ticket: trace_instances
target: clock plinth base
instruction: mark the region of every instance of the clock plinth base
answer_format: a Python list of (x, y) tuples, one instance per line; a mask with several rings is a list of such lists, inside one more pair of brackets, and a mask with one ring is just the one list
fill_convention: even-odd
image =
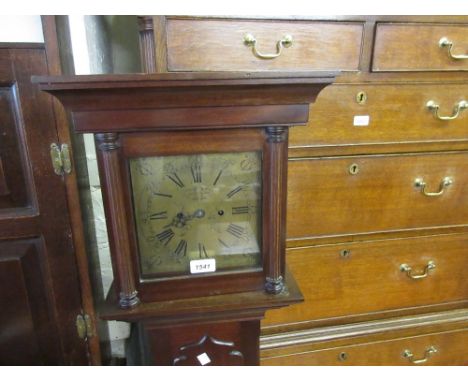
[(150, 320), (133, 325), (132, 332), (134, 346), (129, 347), (127, 358), (131, 365), (162, 366), (255, 366), (259, 364), (259, 347), (260, 319), (243, 321), (225, 322), (192, 323), (180, 326), (160, 326)]
[(277, 294), (272, 294), (262, 290), (166, 301), (148, 302), (143, 301), (131, 309), (122, 309), (117, 306), (118, 296), (113, 286), (103, 306), (99, 310), (100, 319), (124, 321), (133, 323), (132, 345), (128, 357), (134, 364), (149, 365), (202, 365), (207, 361), (206, 365), (259, 365), (259, 346), (260, 322), (267, 310), (302, 302), (303, 297), (293, 277), (286, 268), (283, 290)]

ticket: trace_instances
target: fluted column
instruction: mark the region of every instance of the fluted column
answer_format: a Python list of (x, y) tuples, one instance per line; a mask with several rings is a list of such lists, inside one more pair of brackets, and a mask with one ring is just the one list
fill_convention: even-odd
[(265, 144), (264, 157), (264, 185), (269, 185), (265, 193), (264, 206), (264, 226), (263, 245), (268, 260), (265, 264), (266, 272), (265, 289), (268, 293), (277, 294), (281, 292), (284, 288), (285, 256), (286, 222), (287, 167), (288, 153), (288, 127), (282, 126), (266, 127), (267, 140)]
[(130, 308), (138, 304), (139, 300), (137, 294), (131, 259), (131, 249), (129, 239), (129, 229), (127, 221), (127, 215), (122, 177), (121, 164), (119, 153), (119, 149), (118, 134), (112, 133), (94, 134), (97, 147), (99, 170), (102, 186), (103, 198), (106, 215), (106, 221), (112, 258), (112, 263), (114, 274), (114, 283), (119, 296), (119, 304), (121, 308)]

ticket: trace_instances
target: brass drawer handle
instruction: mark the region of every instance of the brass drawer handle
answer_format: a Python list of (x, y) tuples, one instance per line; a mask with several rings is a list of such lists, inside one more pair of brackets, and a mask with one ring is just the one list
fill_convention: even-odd
[(404, 350), (403, 355), (406, 358), (412, 363), (415, 364), (422, 364), (428, 361), (431, 356), (436, 353), (437, 353), (437, 349), (433, 346), (430, 346), (430, 347), (426, 349), (424, 358), (420, 359), (414, 359), (414, 357), (413, 353), (409, 350), (408, 349)]
[(425, 267), (423, 273), (419, 274), (412, 274), (412, 267), (407, 264), (402, 264), (400, 265), (400, 269), (402, 272), (406, 272), (407, 276), (412, 279), (416, 280), (425, 278), (429, 275), (429, 271), (435, 268), (436, 266), (434, 262), (433, 261), (429, 261)]
[(278, 57), (282, 54), (283, 47), (287, 48), (291, 46), (293, 42), (292, 36), (288, 34), (283, 36), (283, 38), (277, 42), (277, 52), (272, 54), (268, 54), (262, 53), (258, 51), (256, 46), (257, 40), (252, 34), (248, 33), (244, 37), (244, 41), (245, 45), (252, 47), (253, 54), (259, 58), (264, 59), (273, 59)]
[(449, 186), (453, 184), (453, 179), (449, 177), (446, 177), (442, 179), (442, 180), (439, 187), (439, 191), (435, 192), (427, 192), (426, 189), (426, 185), (425, 181), (421, 178), (419, 178), (415, 179), (414, 183), (417, 188), (420, 188), (422, 194), (429, 197), (434, 197), (442, 195)]
[(426, 107), (430, 110), (437, 119), (446, 121), (449, 120), (453, 120), (459, 117), (459, 116), (463, 110), (468, 108), (468, 103), (466, 100), (462, 100), (457, 103), (454, 107), (453, 112), (451, 116), (441, 116), (439, 113), (440, 105), (435, 102), (436, 101), (431, 100), (426, 103)]
[(463, 60), (468, 59), (468, 55), (457, 55), (453, 54), (452, 50), (453, 46), (453, 42), (446, 37), (442, 37), (439, 41), (439, 47), (442, 48), (448, 48), (448, 54), (451, 59), (458, 60)]

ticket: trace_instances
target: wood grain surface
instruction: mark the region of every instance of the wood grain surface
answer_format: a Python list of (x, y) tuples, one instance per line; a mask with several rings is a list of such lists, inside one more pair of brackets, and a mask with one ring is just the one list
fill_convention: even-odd
[(382, 23), (377, 26), (374, 54), (374, 59), (372, 69), (376, 71), (455, 71), (468, 70), (468, 60), (455, 60), (449, 57), (447, 48), (439, 47), (439, 41), (442, 37), (446, 37), (454, 43), (453, 54), (464, 55), (468, 54), (468, 24), (466, 23), (457, 25), (443, 24), (388, 24)]
[[(250, 21), (178, 19), (166, 19), (167, 49), (167, 71), (213, 71), (226, 70), (233, 71), (296, 70), (337, 70), (355, 71), (359, 68), (363, 24), (358, 22), (341, 23), (308, 21), (291, 23), (282, 21)], [(257, 49), (263, 53), (275, 53), (277, 42), (287, 34), (293, 35), (292, 47), (284, 48), (280, 56), (274, 59), (261, 59), (254, 55), (251, 47), (244, 45), (244, 36), (247, 32), (253, 34), (257, 41)]]
[[(288, 207), (287, 229), (289, 239), (402, 230), (431, 227), (466, 225), (468, 221), (467, 194), (468, 156), (466, 152), (452, 153), (362, 156), (289, 159)], [(423, 195), (420, 189), (415, 186), (415, 179), (422, 178), (427, 184), (427, 191), (438, 192), (442, 178), (451, 177), (454, 181), (440, 196), (430, 197)], [(350, 166), (357, 166), (359, 172), (354, 175), (350, 173)]]
[[(338, 146), (342, 149), (350, 146), (372, 146), (384, 147), (389, 153), (401, 145), (416, 144), (422, 147), (426, 143), (443, 143), (448, 148), (447, 142), (454, 143), (467, 142), (468, 110), (462, 111), (458, 118), (446, 122), (436, 118), (425, 105), (430, 99), (440, 105), (440, 116), (451, 116), (457, 103), (463, 100), (468, 100), (468, 86), (464, 80), (458, 82), (442, 83), (415, 82), (402, 84), (392, 82), (333, 85), (323, 90), (310, 110), (311, 117), (307, 125), (293, 128), (290, 134), (290, 147), (295, 149), (308, 147), (312, 148)], [(355, 125), (355, 117), (369, 117), (369, 124), (362, 126)], [(359, 92), (364, 92), (367, 99), (362, 105), (356, 101)], [(370, 152), (367, 147), (363, 151)]]
[[(263, 328), (300, 322), (321, 320), (339, 317), (364, 314), (373, 312), (395, 310), (394, 314), (401, 314), (401, 309), (458, 301), (466, 301), (468, 294), (468, 281), (464, 274), (464, 265), (468, 260), (466, 250), (468, 243), (468, 235), (460, 235), (454, 234), (403, 239), (347, 243), (290, 249), (287, 252), (287, 262), (301, 288), (305, 299), (305, 303), (278, 310), (268, 312), (263, 324)], [(412, 280), (406, 273), (401, 271), (400, 266), (407, 263), (412, 269), (412, 275), (422, 275), (429, 261), (435, 263), (435, 268), (428, 271), (428, 276), (424, 279)]]
[(284, 366), (288, 365), (303, 366), (338, 366), (342, 365), (355, 366), (377, 366), (381, 365), (396, 366), (408, 366), (415, 365), (404, 354), (405, 350), (409, 350), (414, 356), (413, 360), (421, 360), (425, 358), (427, 349), (433, 346), (437, 351), (420, 365), (459, 366), (468, 364), (468, 358), (465, 345), (468, 340), (468, 330), (459, 330), (451, 332), (436, 333), (428, 335), (414, 335), (409, 337), (397, 338), (381, 341), (339, 347), (299, 353), (292, 353), (288, 355), (266, 357), (261, 360), (262, 365)]

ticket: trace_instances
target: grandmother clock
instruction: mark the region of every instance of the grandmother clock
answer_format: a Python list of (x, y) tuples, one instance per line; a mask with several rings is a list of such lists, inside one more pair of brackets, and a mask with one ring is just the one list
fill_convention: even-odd
[(79, 133), (94, 133), (96, 142), (114, 274), (114, 284), (100, 315), (104, 319), (137, 323), (140, 353), (139, 363), (158, 365), (256, 365), (259, 361), (259, 344), (260, 322), (266, 310), (303, 301), (300, 292), (285, 267), (285, 231), (288, 127), (307, 123), (309, 107), (320, 91), (335, 79), (332, 73), (313, 74), (295, 73), (218, 73), (49, 77), (33, 77), (40, 88), (56, 96), (71, 113), (75, 131)]

